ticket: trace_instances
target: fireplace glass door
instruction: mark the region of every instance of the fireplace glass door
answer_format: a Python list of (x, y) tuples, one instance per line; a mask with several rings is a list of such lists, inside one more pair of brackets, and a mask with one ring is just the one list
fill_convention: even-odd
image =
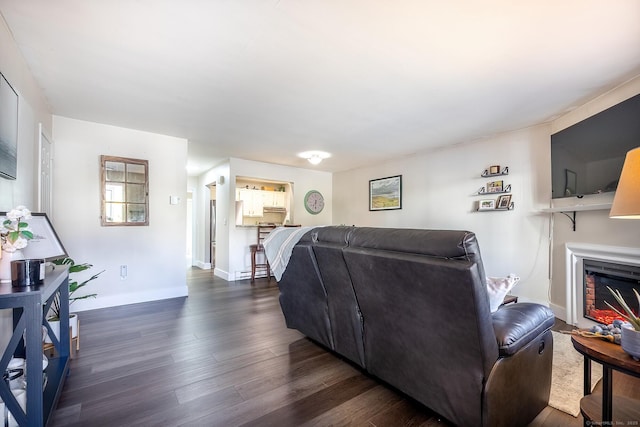
[(640, 293), (640, 267), (584, 259), (584, 317), (602, 324), (610, 324), (616, 319), (625, 320), (608, 306), (605, 301), (624, 313), (624, 312), (608, 289), (619, 290), (626, 302), (637, 315), (640, 310), (637, 299), (633, 291), (634, 288)]

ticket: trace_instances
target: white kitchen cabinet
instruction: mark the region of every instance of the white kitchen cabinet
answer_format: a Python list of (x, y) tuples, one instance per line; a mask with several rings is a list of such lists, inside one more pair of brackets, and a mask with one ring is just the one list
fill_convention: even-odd
[(263, 207), (274, 207), (285, 208), (285, 192), (269, 191), (261, 191), (263, 194)]
[(239, 199), (243, 201), (243, 216), (252, 217), (262, 217), (264, 204), (262, 195), (263, 191), (257, 190), (243, 189), (239, 189)]
[(262, 193), (263, 206), (266, 207), (270, 207), (275, 206), (274, 203), (273, 191), (260, 191), (260, 193)]
[(285, 197), (286, 193), (284, 192), (273, 192), (273, 205), (274, 207), (278, 207), (285, 208)]

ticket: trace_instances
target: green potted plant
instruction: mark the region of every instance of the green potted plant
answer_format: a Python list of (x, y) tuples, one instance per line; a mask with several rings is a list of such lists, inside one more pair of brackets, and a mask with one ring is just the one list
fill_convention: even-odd
[[(627, 321), (632, 327), (627, 327), (623, 326), (621, 329), (621, 345), (624, 351), (631, 355), (635, 359), (640, 361), (640, 317), (636, 314), (633, 311), (625, 301), (619, 290), (614, 290), (607, 286), (607, 287), (618, 303), (623, 309), (625, 313), (622, 312), (612, 305), (605, 301), (608, 306)], [(638, 302), (639, 312), (640, 310), (640, 295), (637, 290), (633, 289)]]
[[(105, 270), (99, 272), (91, 276), (87, 279), (81, 282), (73, 279), (72, 275), (89, 269), (94, 266), (88, 263), (76, 264), (74, 260), (68, 257), (52, 261), (56, 265), (64, 265), (69, 267), (69, 307), (74, 301), (90, 298), (95, 298), (98, 294), (88, 294), (76, 297), (75, 293), (84, 287), (90, 282), (98, 278)], [(53, 301), (47, 319), (56, 336), (59, 337), (60, 301), (59, 296), (56, 296)], [(71, 338), (77, 338), (78, 334), (78, 319), (76, 313), (70, 313), (69, 323), (72, 329), (72, 333)], [(48, 336), (46, 342), (51, 342)]]

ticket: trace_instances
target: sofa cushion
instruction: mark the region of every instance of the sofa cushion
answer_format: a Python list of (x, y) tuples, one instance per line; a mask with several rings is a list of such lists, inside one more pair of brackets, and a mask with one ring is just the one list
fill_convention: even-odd
[(334, 226), (332, 227), (319, 227), (312, 232), (312, 246), (320, 274), (327, 293), (327, 306), (334, 346), (334, 350), (365, 369), (363, 321), (358, 303), (352, 284), (350, 274), (346, 266), (343, 256), (343, 250), (348, 244), (348, 237), (354, 227)]
[(321, 278), (314, 253), (310, 243), (312, 239), (302, 238), (294, 248), (292, 253), (290, 262), (287, 268), (278, 284), (280, 291), (279, 301), (285, 317), (287, 327), (297, 329), (310, 338), (333, 350), (334, 349), (333, 336), (327, 306), (327, 293)]
[(493, 326), (498, 344), (500, 357), (506, 357), (512, 355), (529, 343), (533, 339), (552, 327), (555, 321), (554, 315), (548, 307), (533, 303), (516, 303), (503, 306), (492, 314)]
[(405, 229), (363, 227), (355, 227), (349, 237), (349, 246), (367, 249), (373, 249), (430, 256), (437, 258), (472, 261), (478, 265), (479, 272), (484, 279), (485, 274), (478, 243), (474, 233), (462, 230), (439, 230)]

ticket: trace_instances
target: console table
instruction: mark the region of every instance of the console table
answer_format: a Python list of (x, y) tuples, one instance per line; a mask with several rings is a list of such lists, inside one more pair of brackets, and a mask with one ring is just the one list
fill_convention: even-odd
[[(5, 373), (12, 357), (24, 357), (28, 368), (26, 374), (27, 388), (26, 392), (27, 404), (24, 412), (5, 381), (0, 381), (0, 396), (19, 426), (41, 426), (46, 425), (60, 395), (68, 370), (70, 350), (69, 345), (69, 305), (68, 268), (64, 266), (47, 267), (44, 285), (19, 288), (12, 288), (10, 283), (0, 284), (0, 309), (13, 309), (13, 333), (0, 359), (0, 372)], [(60, 299), (60, 340), (56, 339), (43, 315), (47, 313), (57, 293)], [(49, 358), (48, 365), (44, 373), (42, 369), (31, 369), (31, 367), (43, 367), (42, 325), (46, 326), (56, 351), (56, 356)], [(44, 386), (45, 372), (47, 381)]]
[[(622, 350), (621, 346), (599, 339), (572, 335), (572, 342), (575, 349), (584, 356), (584, 396), (580, 403), (581, 412), (584, 418), (585, 426), (592, 425), (594, 421), (606, 425), (614, 425), (613, 420), (624, 422), (634, 420), (640, 420), (640, 401), (625, 397), (612, 395), (612, 369), (640, 378), (640, 362), (635, 361), (632, 357)], [(591, 394), (591, 360), (603, 365), (603, 380), (602, 397)]]

